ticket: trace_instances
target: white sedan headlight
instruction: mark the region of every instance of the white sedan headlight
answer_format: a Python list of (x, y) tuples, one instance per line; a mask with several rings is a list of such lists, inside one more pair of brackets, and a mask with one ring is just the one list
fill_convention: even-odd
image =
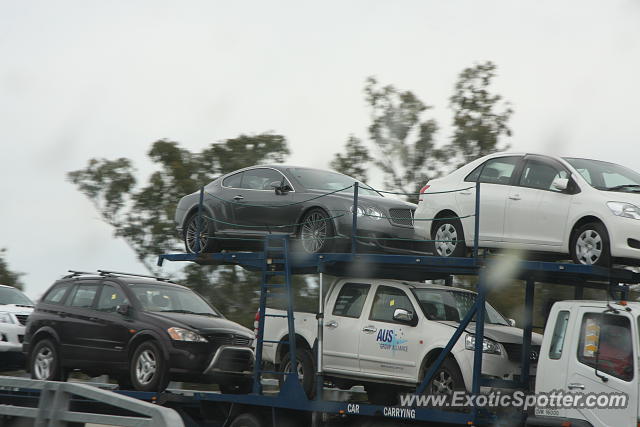
[[(500, 354), (502, 353), (500, 345), (496, 342), (485, 337), (483, 340), (483, 352), (491, 354)], [(475, 335), (467, 334), (465, 338), (465, 348), (468, 350), (475, 350)]]
[(614, 215), (629, 218), (636, 219), (640, 219), (640, 207), (629, 203), (621, 202), (615, 202), (607, 202), (607, 205)]
[(172, 327), (167, 329), (167, 331), (170, 336), (172, 340), (180, 341), (195, 342), (208, 342), (205, 338), (194, 332), (187, 329), (176, 327)]
[(0, 312), (0, 323), (4, 323), (13, 324), (14, 322), (12, 318), (9, 313), (5, 312)]

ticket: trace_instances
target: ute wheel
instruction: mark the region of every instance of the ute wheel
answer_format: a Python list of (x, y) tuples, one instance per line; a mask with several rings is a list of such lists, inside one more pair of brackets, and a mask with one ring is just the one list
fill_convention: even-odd
[(572, 234), (570, 242), (570, 253), (574, 263), (578, 264), (595, 265), (608, 267), (610, 264), (610, 245), (608, 233), (604, 225), (598, 222), (590, 222), (576, 229)]
[(252, 413), (243, 413), (234, 418), (235, 419), (231, 422), (230, 427), (265, 427), (266, 423), (263, 422), (261, 418), (256, 415)]
[(431, 394), (439, 394), (452, 395), (454, 391), (464, 391), (465, 387), (463, 378), (459, 368), (456, 362), (450, 358), (446, 358), (435, 373), (430, 382), (425, 390), (426, 393)]
[[(297, 353), (296, 357), (297, 361), (297, 370), (298, 378), (307, 397), (312, 400), (315, 395), (315, 375), (313, 357), (311, 352), (306, 349), (297, 349)], [(282, 368), (282, 372), (291, 372), (292, 366), (290, 354), (288, 351), (284, 356), (280, 364)], [(285, 378), (280, 375), (279, 382), (280, 390), (284, 383)]]
[(196, 252), (196, 239), (198, 228), (198, 216), (197, 211), (188, 216), (188, 217), (183, 228), (183, 238), (187, 253), (207, 253), (214, 252), (218, 249), (218, 245), (215, 239), (213, 239), (215, 231), (213, 222), (207, 219), (205, 214), (203, 211), (200, 239), (200, 249)]
[(299, 233), (299, 245), (302, 251), (313, 254), (327, 252), (331, 252), (334, 246), (335, 231), (333, 221), (324, 210), (317, 208), (313, 208), (306, 213), (302, 218)]
[(59, 357), (58, 348), (51, 339), (44, 339), (37, 342), (31, 353), (30, 364), (31, 377), (38, 380), (53, 381), (66, 381), (66, 376), (61, 367), (61, 361)]
[(252, 392), (253, 386), (253, 382), (251, 381), (244, 380), (239, 382), (236, 384), (219, 384), (219, 389), (221, 393), (226, 394), (248, 394)]
[(443, 219), (435, 221), (433, 228), (433, 251), (435, 256), (450, 257), (464, 257), (466, 254), (466, 248), (463, 229), (460, 220), (456, 218), (452, 219)]
[(161, 392), (165, 390), (169, 382), (168, 370), (162, 353), (158, 345), (152, 341), (145, 341), (137, 347), (130, 363), (130, 377), (134, 389), (140, 391), (157, 392)]
[(396, 405), (398, 401), (398, 397), (397, 388), (392, 386), (388, 385), (370, 383), (365, 385), (365, 390), (367, 394), (368, 399), (371, 404), (388, 406), (391, 405)]

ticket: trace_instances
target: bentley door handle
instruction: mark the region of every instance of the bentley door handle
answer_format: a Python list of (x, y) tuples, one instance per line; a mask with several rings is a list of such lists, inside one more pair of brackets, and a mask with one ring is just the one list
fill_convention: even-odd
[(368, 334), (376, 333), (377, 329), (375, 326), (371, 325), (367, 326), (366, 326), (361, 330), (364, 332)]
[(237, 195), (232, 198), (237, 201), (239, 200), (243, 200), (244, 198), (244, 197), (240, 195)]

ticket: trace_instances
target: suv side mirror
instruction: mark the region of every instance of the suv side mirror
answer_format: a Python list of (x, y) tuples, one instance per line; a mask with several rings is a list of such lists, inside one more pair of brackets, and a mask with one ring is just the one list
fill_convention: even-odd
[(131, 306), (127, 304), (121, 304), (116, 307), (116, 312), (124, 316), (128, 316), (131, 310)]
[(561, 191), (565, 191), (568, 187), (569, 180), (568, 178), (564, 178), (556, 177), (552, 182), (551, 187), (554, 189)]
[(409, 324), (413, 324), (414, 322), (414, 313), (405, 309), (397, 308), (394, 312), (393, 316), (393, 320), (400, 322)]

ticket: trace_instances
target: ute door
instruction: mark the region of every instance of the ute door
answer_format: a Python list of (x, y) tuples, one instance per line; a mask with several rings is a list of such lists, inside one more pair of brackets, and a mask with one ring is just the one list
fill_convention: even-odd
[(507, 199), (505, 218), (505, 241), (514, 244), (523, 249), (529, 248), (542, 250), (552, 247), (560, 248), (565, 239), (567, 220), (573, 196), (567, 189), (560, 189), (555, 186), (559, 179), (568, 179), (571, 174), (559, 163), (540, 156), (527, 156), (517, 186), (510, 187), (510, 192)]
[[(589, 308), (581, 308), (578, 315), (580, 320), (572, 340), (571, 360), (565, 391), (584, 394), (603, 393), (625, 393), (629, 396), (627, 409), (599, 409), (591, 408), (567, 409), (566, 417), (587, 420), (593, 425), (612, 426), (635, 426), (637, 422), (638, 399), (637, 338), (636, 325), (631, 315), (624, 311), (603, 313), (603, 309)], [(596, 375), (596, 355), (598, 362)]]
[[(511, 181), (521, 156), (504, 156), (490, 159), (478, 167), (466, 177), (462, 188), (473, 186), (479, 179), (481, 183), (480, 194), (480, 207), (479, 220), (480, 233), (479, 237), (480, 243), (504, 241), (504, 223), (506, 202), (510, 189)], [(471, 215), (475, 215), (476, 192), (474, 187), (463, 191), (456, 192), (455, 195), (460, 217), (470, 216), (462, 219), (466, 242), (473, 241), (475, 233), (475, 218)]]
[[(386, 377), (412, 379), (415, 383), (418, 335), (417, 326), (418, 314), (405, 290), (395, 287), (383, 285), (379, 285), (376, 290), (369, 314), (362, 322), (359, 332), (360, 338), (359, 351), (360, 365), (362, 373), (372, 377), (382, 378)], [(412, 324), (395, 320), (394, 315), (398, 308), (412, 314), (414, 320)]]
[(366, 283), (347, 283), (336, 286), (327, 307), (334, 306), (331, 314), (325, 314), (323, 336), (324, 341), (323, 362), (324, 368), (328, 370), (339, 371), (359, 372), (358, 351), (359, 330), (362, 316), (371, 285)]

